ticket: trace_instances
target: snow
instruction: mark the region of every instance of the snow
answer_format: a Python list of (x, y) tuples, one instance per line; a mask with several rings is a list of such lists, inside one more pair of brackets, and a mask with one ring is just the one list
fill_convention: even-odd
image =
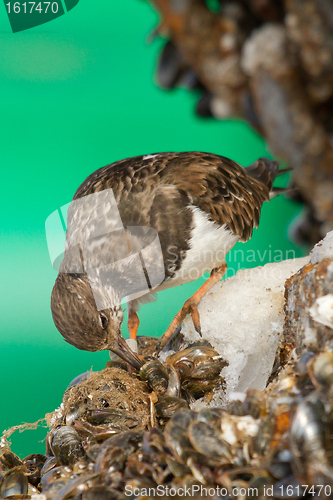
[(310, 254), (310, 260), (312, 264), (315, 264), (321, 261), (322, 259), (327, 258), (333, 258), (333, 231), (330, 231), (330, 232), (326, 234), (325, 238), (315, 245)]
[[(229, 362), (229, 366), (223, 369), (222, 374), (225, 378), (227, 386), (226, 393), (241, 392), (254, 388), (260, 390), (264, 389), (271, 371), (282, 334), (284, 322), (284, 281), (294, 274), (310, 260), (306, 258), (288, 260), (259, 267), (253, 269), (241, 270), (234, 276), (225, 281), (217, 283), (201, 302), (199, 308), (203, 338), (209, 340), (214, 348)], [(182, 331), (188, 341), (198, 340), (198, 335), (195, 330), (191, 318), (187, 317), (184, 322), (184, 327)]]

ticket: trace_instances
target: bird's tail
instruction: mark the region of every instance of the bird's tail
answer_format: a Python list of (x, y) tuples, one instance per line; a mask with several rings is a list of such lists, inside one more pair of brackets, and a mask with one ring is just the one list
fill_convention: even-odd
[(289, 188), (283, 188), (273, 187), (273, 183), (276, 177), (277, 177), (292, 170), (291, 168), (279, 169), (279, 162), (270, 160), (267, 158), (260, 158), (251, 165), (246, 168), (246, 172), (253, 178), (264, 184), (269, 188), (270, 194), (270, 198), (274, 198), (274, 197), (284, 193), (290, 192), (292, 190)]

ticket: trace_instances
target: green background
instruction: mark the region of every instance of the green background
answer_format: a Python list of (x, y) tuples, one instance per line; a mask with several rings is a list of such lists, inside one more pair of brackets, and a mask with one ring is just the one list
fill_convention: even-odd
[[(121, 158), (160, 151), (203, 150), (228, 156), (245, 166), (268, 153), (261, 138), (244, 124), (238, 121), (221, 122), (196, 118), (193, 111), (198, 95), (182, 90), (164, 92), (153, 83), (155, 63), (163, 42), (159, 39), (148, 45), (146, 38), (157, 24), (158, 16), (144, 0), (125, 0), (118, 2), (92, 2), (81, 0), (77, 6), (67, 14), (47, 24), (16, 34), (12, 34), (4, 6), (0, 9), (1, 161), (1, 209), (0, 282), (1, 388), (0, 431), (13, 425), (37, 420), (60, 405), (63, 393), (71, 379), (90, 368), (102, 369), (108, 359), (108, 353), (85, 353), (65, 343), (53, 324), (50, 309), (50, 295), (56, 276), (49, 259), (44, 230), (45, 220), (50, 213), (69, 202), (80, 183), (94, 170)], [(287, 225), (300, 207), (281, 197), (264, 206), (260, 229), (256, 231), (246, 248), (280, 250), (293, 248), (287, 237)], [(142, 307), (140, 334), (161, 335), (181, 305), (201, 283), (197, 282), (160, 294), (159, 301)], [(12, 449), (21, 456), (44, 451), (45, 428), (14, 434)], [(264, 262), (270, 260), (267, 252)]]

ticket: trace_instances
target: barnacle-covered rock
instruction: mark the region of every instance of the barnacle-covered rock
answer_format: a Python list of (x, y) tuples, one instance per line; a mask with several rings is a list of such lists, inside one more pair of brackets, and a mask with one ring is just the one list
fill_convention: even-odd
[(324, 233), (333, 228), (332, 192), (333, 184), (333, 5), (331, 0), (240, 0), (220, 1), (189, 0), (177, 2), (173, 0), (149, 0), (161, 14), (162, 32), (168, 36), (169, 40), (162, 52), (158, 68), (159, 82), (165, 89), (181, 83), (180, 75), (184, 72), (194, 75), (200, 82), (199, 88), (202, 93), (196, 109), (200, 116), (212, 116), (218, 119), (241, 117), (266, 139), (270, 150), (284, 160), (293, 168), (294, 182), (300, 192), (308, 213), (298, 229), (298, 238), (304, 238), (307, 244), (316, 243)]
[(311, 262), (301, 269), (287, 281), (285, 292), (285, 320), (284, 335), (290, 350), (295, 348), (298, 354), (310, 349), (316, 351), (326, 348), (333, 349), (333, 327), (331, 323), (333, 314), (331, 296), (333, 292), (333, 231), (313, 249), (310, 255)]

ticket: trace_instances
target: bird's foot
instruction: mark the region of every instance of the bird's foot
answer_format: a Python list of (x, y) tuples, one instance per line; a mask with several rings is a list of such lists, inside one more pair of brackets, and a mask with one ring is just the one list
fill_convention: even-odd
[(201, 330), (200, 319), (198, 309), (198, 305), (207, 292), (223, 277), (227, 269), (227, 264), (223, 263), (219, 268), (213, 269), (209, 278), (199, 289), (196, 293), (185, 302), (181, 310), (178, 312), (159, 342), (156, 347), (156, 355), (163, 349), (174, 332), (180, 326), (187, 315), (191, 313), (192, 320), (196, 330), (202, 337)]
[(128, 321), (127, 325), (129, 330), (129, 338), (135, 340), (136, 338), (139, 325), (139, 318), (136, 312), (132, 310), (129, 310), (128, 315)]
[(179, 328), (188, 314), (191, 314), (192, 320), (196, 331), (202, 336), (201, 331), (200, 318), (198, 310), (198, 306), (199, 302), (194, 295), (185, 302), (182, 308), (176, 315), (159, 342), (156, 346), (156, 353), (159, 353), (165, 346), (169, 340), (172, 335), (173, 335), (177, 328)]

